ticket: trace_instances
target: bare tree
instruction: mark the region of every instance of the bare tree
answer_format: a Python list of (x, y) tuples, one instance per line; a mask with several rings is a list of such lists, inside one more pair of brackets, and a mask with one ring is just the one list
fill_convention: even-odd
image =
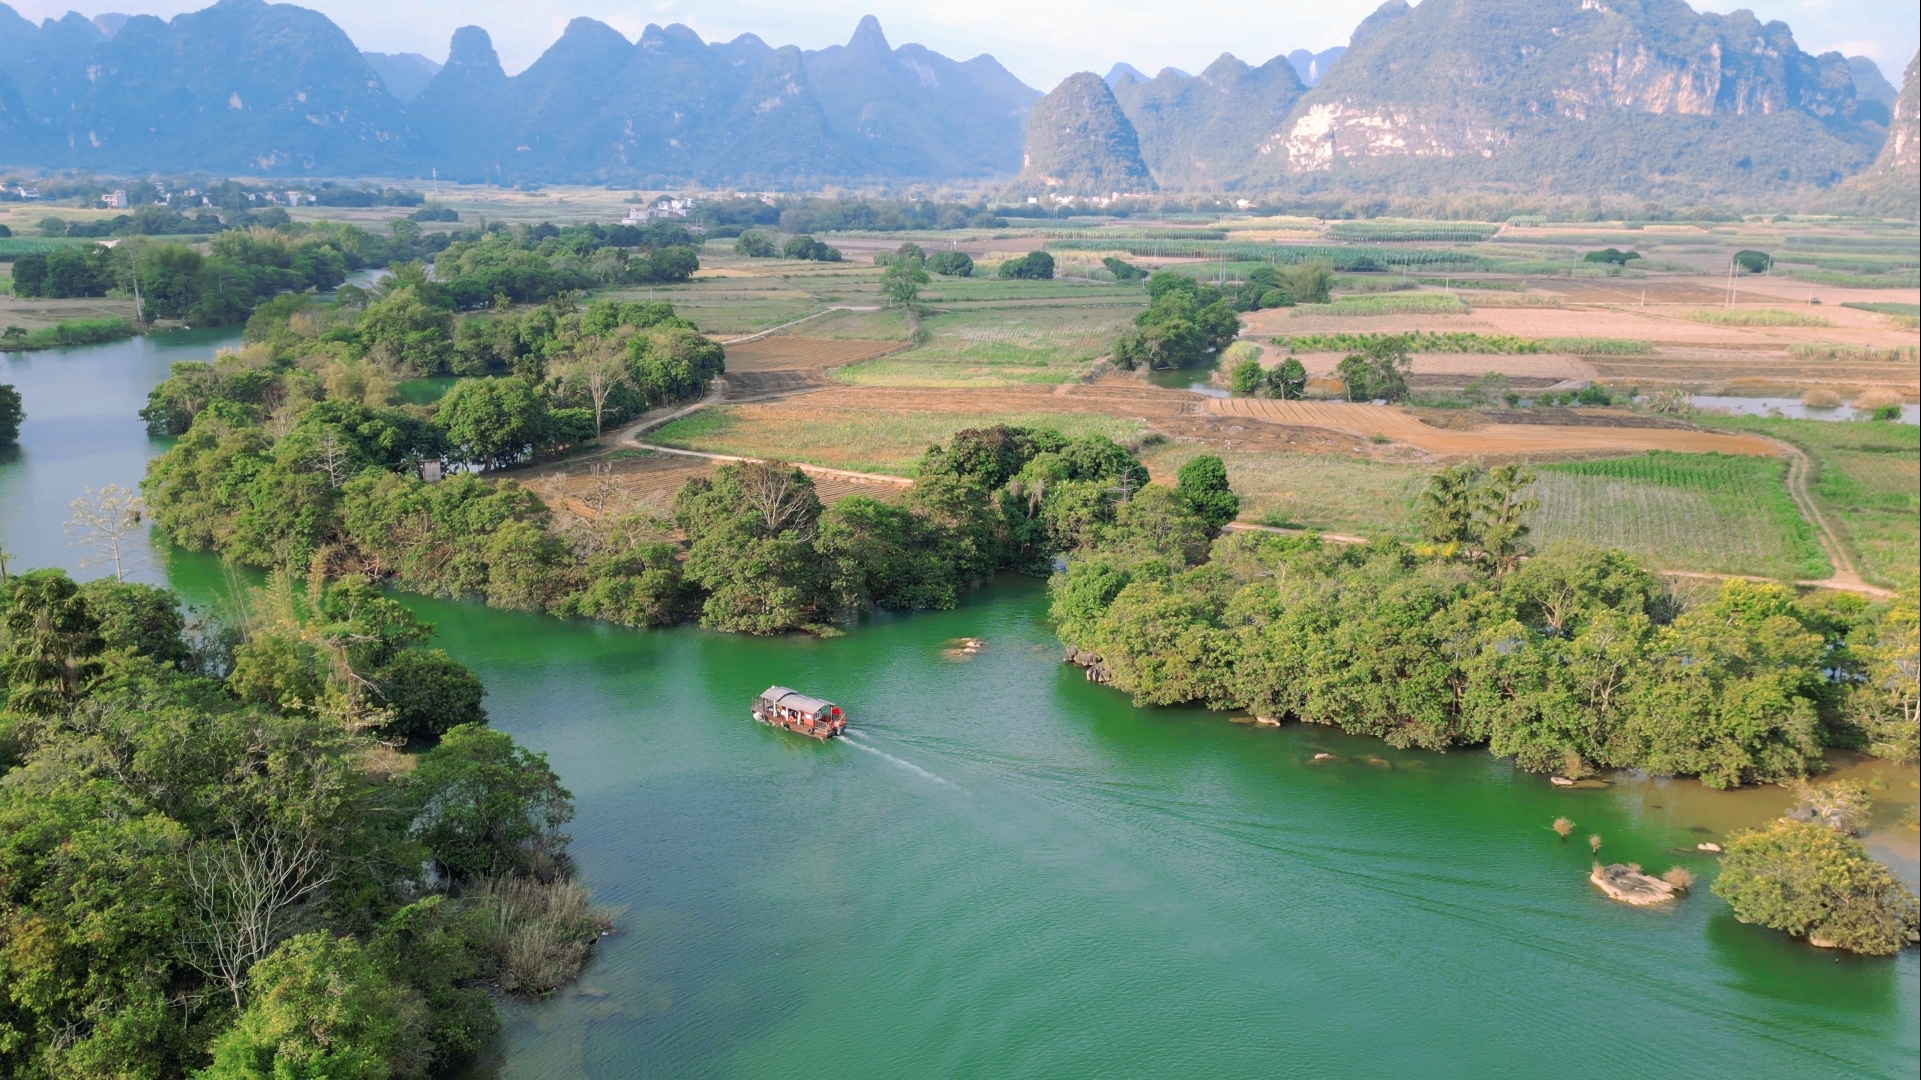
[(347, 448), (341, 442), (335, 430), (330, 427), (323, 432), (315, 459), (317, 469), (326, 475), (332, 488), (337, 488), (353, 473), (352, 460)]
[(94, 553), (82, 558), (81, 567), (107, 562), (113, 566), (116, 580), (125, 580), (126, 575), (146, 563), (144, 519), (144, 501), (130, 489), (111, 484), (101, 490), (86, 489), (87, 493), (70, 504), (71, 518), (63, 524), (70, 535), (77, 535), (74, 546), (92, 549)]
[(609, 503), (619, 499), (623, 493), (621, 486), (615, 477), (613, 463), (609, 461), (590, 464), (590, 477), (585, 493), (586, 497), (585, 501), (593, 510), (597, 517), (604, 513)]
[(790, 523), (804, 517), (812, 496), (811, 486), (799, 470), (791, 466), (758, 462), (745, 463), (742, 476), (742, 487), (748, 504), (759, 516), (768, 536), (778, 536)]
[(630, 383), (631, 379), (626, 363), (624, 346), (618, 341), (601, 341), (578, 356), (566, 369), (566, 378), (587, 392), (594, 409), (597, 436), (601, 431), (606, 402), (616, 388)]
[(190, 964), (232, 995), (236, 1009), (241, 1008), (249, 970), (279, 943), (298, 932), (305, 921), (303, 905), (334, 879), (325, 850), (312, 834), (291, 831), (276, 823), (262, 823), (244, 827), (235, 825), (232, 839), (203, 843), (190, 852), (185, 868), (191, 908), (186, 953)]

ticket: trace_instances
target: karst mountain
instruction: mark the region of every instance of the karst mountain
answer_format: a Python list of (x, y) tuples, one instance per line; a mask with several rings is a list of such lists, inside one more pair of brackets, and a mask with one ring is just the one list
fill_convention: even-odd
[(891, 45), (875, 18), (863, 18), (846, 44), (816, 51), (772, 45), (751, 34), (711, 43), (684, 25), (648, 26), (635, 42), (598, 20), (576, 19), (531, 67), (507, 76), (485, 29), (469, 25), (454, 32), (444, 65), (419, 54), (364, 53), (322, 13), (262, 0), (226, 0), (179, 17), (72, 14), (35, 25), (0, 2), (0, 164), (129, 173), (184, 170), (284, 176), (426, 176), (505, 183), (554, 182), (783, 188), (931, 183), (1096, 195), (1147, 190), (1308, 194), (1322, 191), (1616, 193), (1693, 197), (1856, 186), (1912, 164), (1913, 64), (1898, 94), (1868, 58), (1804, 52), (1785, 23), (1699, 12), (1676, 0), (1390, 0), (1361, 23), (1345, 46), (1252, 62), (1224, 53), (1196, 75), (1167, 67), (1151, 78), (1129, 64), (1070, 77), (1043, 97), (986, 54), (959, 62), (918, 44)]

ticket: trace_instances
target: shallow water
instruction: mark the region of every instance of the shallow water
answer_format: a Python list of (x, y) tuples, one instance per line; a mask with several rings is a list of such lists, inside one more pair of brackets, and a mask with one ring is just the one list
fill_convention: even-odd
[[(1839, 957), (1736, 922), (1704, 888), (1669, 910), (1634, 910), (1605, 901), (1587, 883), (1586, 834), (1601, 834), (1604, 858), (1712, 875), (1714, 861), (1693, 846), (1780, 812), (1780, 789), (1717, 794), (1688, 781), (1628, 780), (1603, 789), (1563, 791), (1477, 751), (1426, 755), (1316, 727), (1251, 728), (1199, 710), (1139, 709), (1059, 662), (1039, 581), (1005, 576), (953, 612), (878, 618), (837, 639), (747, 639), (697, 630), (635, 631), (416, 598), (407, 601), (441, 628), (438, 642), (481, 674), (493, 723), (549, 757), (580, 803), (573, 844), (583, 879), (621, 915), (582, 981), (547, 1001), (514, 1006), (492, 1073), (504, 1077), (900, 1077), (1641, 1075), (1649, 1068), (1747, 1076), (1912, 1076), (1921, 1047), (1921, 968), (1913, 949), (1890, 961)], [(24, 382), (30, 419), (23, 450), (0, 463), (0, 539), (28, 565), (74, 565), (57, 523), (80, 483), (136, 482), (152, 443), (132, 416), (169, 357), (105, 352), (50, 363), (38, 353)], [(823, 745), (750, 722), (748, 701), (775, 681), (834, 699), (850, 713), (853, 738)], [(201, 604), (226, 587), (214, 559), (176, 555), (156, 571)], [(1914, 797), (1914, 772), (1871, 763), (1883, 776), (1883, 820)], [(1883, 821), (1876, 850), (1912, 863), (1913, 835)], [(1562, 814), (1578, 822), (1572, 844), (1547, 828)], [(987, 642), (971, 659), (953, 652), (961, 637)]]
[[(1849, 403), (1833, 408), (1819, 408), (1805, 405), (1797, 398), (1765, 397), (1746, 397), (1696, 394), (1690, 398), (1695, 408), (1738, 416), (1778, 416), (1790, 418), (1838, 421), (1867, 419), (1867, 412), (1858, 413)], [(1912, 425), (1921, 424), (1921, 404), (1905, 403), (1901, 407), (1900, 423)]]

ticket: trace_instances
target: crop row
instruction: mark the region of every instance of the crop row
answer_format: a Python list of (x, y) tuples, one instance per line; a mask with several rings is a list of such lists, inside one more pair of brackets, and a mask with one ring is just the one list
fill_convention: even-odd
[(1399, 340), (1405, 344), (1409, 352), (1420, 353), (1504, 354), (1544, 353), (1550, 350), (1543, 342), (1511, 335), (1467, 332), (1445, 332), (1418, 331), (1406, 333), (1334, 333), (1275, 337), (1272, 344), (1297, 352), (1360, 352), (1386, 341)]
[(1405, 223), (1383, 222), (1340, 222), (1329, 227), (1328, 234), (1335, 239), (1382, 242), (1476, 242), (1491, 239), (1499, 230), (1501, 226), (1482, 223)]
[(1288, 245), (1235, 242), (1081, 239), (1048, 240), (1046, 247), (1051, 251), (1093, 250), (1120, 251), (1138, 257), (1217, 258), (1275, 264), (1323, 261), (1342, 271), (1379, 271), (1391, 266), (1424, 266), (1457, 265), (1481, 268), (1486, 262), (1477, 256), (1455, 251), (1420, 249), (1374, 248), (1344, 245)]

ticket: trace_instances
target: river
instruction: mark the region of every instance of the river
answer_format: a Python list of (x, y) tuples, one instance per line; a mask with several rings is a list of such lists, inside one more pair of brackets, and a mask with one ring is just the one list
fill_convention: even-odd
[[(1561, 791), (1481, 752), (1409, 753), (1319, 727), (1251, 728), (1196, 709), (1139, 709), (1059, 662), (1040, 582), (1007, 576), (951, 612), (877, 617), (839, 638), (747, 639), (698, 630), (634, 631), (415, 598), (408, 602), (440, 627), (438, 642), (481, 674), (493, 723), (549, 757), (579, 801), (573, 847), (583, 878), (619, 918), (581, 982), (546, 1001), (512, 1006), (492, 1076), (529, 1077), (1631, 1076), (1650, 1071), (1766, 1077), (1913, 1076), (1921, 1048), (1921, 966), (1913, 949), (1892, 960), (1839, 957), (1736, 922), (1705, 887), (1667, 911), (1632, 910), (1601, 899), (1586, 882), (1588, 833), (1601, 834), (1606, 859), (1713, 872), (1694, 844), (1780, 812), (1780, 789), (1718, 794), (1686, 781), (1627, 781), (1606, 789)], [(171, 344), (150, 341), (140, 353), (121, 345), (34, 355), (29, 380), (5, 357), (0, 380), (20, 382), (31, 415), (22, 450), (0, 462), (0, 541), (28, 563), (73, 565), (57, 522), (80, 483), (133, 482), (152, 443), (109, 420), (126, 401), (137, 408)], [(835, 699), (851, 715), (850, 739), (821, 745), (751, 723), (748, 701), (772, 681)], [(1885, 824), (1914, 793), (1915, 771), (1870, 763), (1848, 771), (1884, 782), (1876, 848), (1912, 877), (1913, 834)], [(205, 600), (222, 580), (211, 558), (176, 556), (163, 563), (182, 592)], [(1546, 827), (1559, 814), (1579, 822), (1571, 844)], [(962, 636), (987, 642), (971, 659), (950, 651)]]

